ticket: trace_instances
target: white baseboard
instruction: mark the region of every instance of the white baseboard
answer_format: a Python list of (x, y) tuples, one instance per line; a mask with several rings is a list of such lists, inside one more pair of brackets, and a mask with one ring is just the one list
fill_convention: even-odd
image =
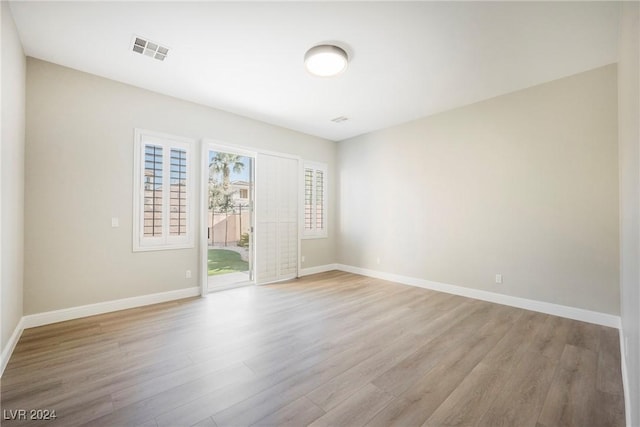
[(191, 287), (177, 290), (133, 297), (122, 299), (103, 302), (81, 306), (35, 314), (29, 315), (23, 317), (25, 329), (84, 317), (138, 307), (191, 297), (200, 295), (200, 287)]
[(469, 288), (389, 273), (372, 270), (337, 263), (336, 269), (343, 271), (428, 289), (462, 296), (466, 297), (515, 307), (571, 319), (620, 329), (621, 321), (619, 316), (551, 303)]
[(337, 264), (326, 264), (328, 265), (323, 265), (319, 266), (300, 269), (299, 273), (299, 277), (307, 276), (312, 274), (316, 274), (330, 271), (339, 269)]
[[(520, 308), (615, 328), (620, 329), (620, 317), (613, 315), (577, 308), (474, 289), (372, 270), (341, 264), (329, 264), (300, 270), (300, 277), (334, 270), (339, 270), (409, 285)], [(192, 287), (183, 289), (116, 300), (24, 316), (16, 327), (1, 355), (0, 377), (24, 329), (100, 314), (191, 297), (200, 295), (200, 287)], [(623, 383), (625, 387), (625, 394), (628, 400), (626, 370), (622, 333), (620, 333), (621, 339), (621, 354)]]
[(3, 350), (2, 350), (0, 362), (0, 377), (1, 377), (17, 344), (22, 333), (24, 329), (24, 317), (22, 317), (16, 326), (7, 344)]

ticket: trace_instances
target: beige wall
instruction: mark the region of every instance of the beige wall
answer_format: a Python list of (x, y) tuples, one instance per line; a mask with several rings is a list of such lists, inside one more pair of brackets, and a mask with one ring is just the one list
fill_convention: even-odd
[[(348, 265), (613, 314), (619, 314), (618, 259), (618, 186), (616, 65), (611, 65), (580, 74), (341, 142), (338, 149), (339, 169), (339, 262)], [(504, 284), (493, 283), (497, 273), (503, 274)]]
[(638, 3), (625, 2), (622, 7), (618, 71), (619, 115), (619, 140), (621, 215), (620, 243), (621, 247), (621, 309), (622, 329), (626, 344), (626, 358), (628, 386), (628, 397), (631, 420), (630, 426), (640, 426), (640, 203), (640, 42), (640, 7)]
[[(330, 172), (334, 171), (336, 150), (335, 143), (137, 88), (35, 59), (27, 60), (27, 113), (25, 262), (29, 266), (25, 273), (25, 314), (29, 314), (99, 302), (195, 286), (199, 262), (197, 249), (132, 253), (133, 128), (141, 128), (193, 138), (207, 137), (228, 143), (299, 155), (305, 159), (329, 163)], [(334, 232), (329, 239), (303, 240), (302, 251), (307, 261), (303, 267), (334, 263)], [(111, 228), (111, 217), (120, 217), (120, 228)], [(184, 279), (187, 268), (194, 273), (192, 279)]]
[(7, 2), (1, 2), (1, 53), (2, 57), (1, 78), (1, 100), (2, 104), (1, 125), (1, 220), (1, 262), (0, 266), (1, 284), (0, 288), (1, 334), (0, 344), (3, 351), (23, 314), (23, 247), (24, 169), (25, 125), (25, 79), (26, 61), (10, 10)]

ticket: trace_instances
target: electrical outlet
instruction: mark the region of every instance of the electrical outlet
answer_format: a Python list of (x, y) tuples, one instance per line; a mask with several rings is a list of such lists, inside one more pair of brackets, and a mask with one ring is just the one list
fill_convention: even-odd
[(379, 256), (378, 258), (377, 256), (376, 260), (376, 264), (378, 264), (379, 265), (381, 261)]
[(190, 279), (192, 277), (191, 270), (186, 270), (185, 277), (186, 279)]
[(502, 274), (496, 274), (495, 277), (495, 283), (497, 284), (501, 284), (503, 283), (503, 279)]
[(112, 228), (116, 228), (119, 227), (119, 218), (117, 217), (112, 217), (111, 222), (111, 224)]
[(305, 257), (303, 254), (301, 257), (301, 262), (304, 263), (305, 261)]

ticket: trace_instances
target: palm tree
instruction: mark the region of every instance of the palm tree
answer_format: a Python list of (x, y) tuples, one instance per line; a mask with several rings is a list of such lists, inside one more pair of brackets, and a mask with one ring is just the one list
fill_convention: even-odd
[(209, 166), (210, 170), (210, 176), (218, 174), (222, 174), (222, 185), (225, 190), (229, 189), (231, 171), (238, 173), (242, 171), (245, 165), (240, 160), (240, 156), (235, 154), (219, 152), (218, 151), (212, 160)]
[[(238, 173), (242, 171), (245, 165), (240, 160), (240, 156), (235, 154), (220, 152), (216, 152), (216, 154), (209, 164), (209, 185), (210, 191), (209, 204), (211, 209), (217, 206), (219, 210), (225, 213), (225, 246), (227, 246), (228, 228), (228, 212), (233, 209), (233, 200), (232, 196), (234, 191), (230, 189), (230, 175), (231, 171)], [(222, 182), (217, 181), (215, 177), (220, 174), (222, 175)]]

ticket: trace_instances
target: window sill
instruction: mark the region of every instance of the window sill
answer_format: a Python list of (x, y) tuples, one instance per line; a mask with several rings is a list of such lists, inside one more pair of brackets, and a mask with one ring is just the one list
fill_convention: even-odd
[(169, 245), (147, 246), (136, 246), (133, 248), (133, 252), (146, 252), (150, 251), (171, 250), (193, 249), (196, 246), (193, 244), (185, 244), (181, 245)]
[(303, 240), (322, 239), (328, 238), (328, 236), (327, 234), (324, 234), (320, 235), (304, 235), (300, 238)]

